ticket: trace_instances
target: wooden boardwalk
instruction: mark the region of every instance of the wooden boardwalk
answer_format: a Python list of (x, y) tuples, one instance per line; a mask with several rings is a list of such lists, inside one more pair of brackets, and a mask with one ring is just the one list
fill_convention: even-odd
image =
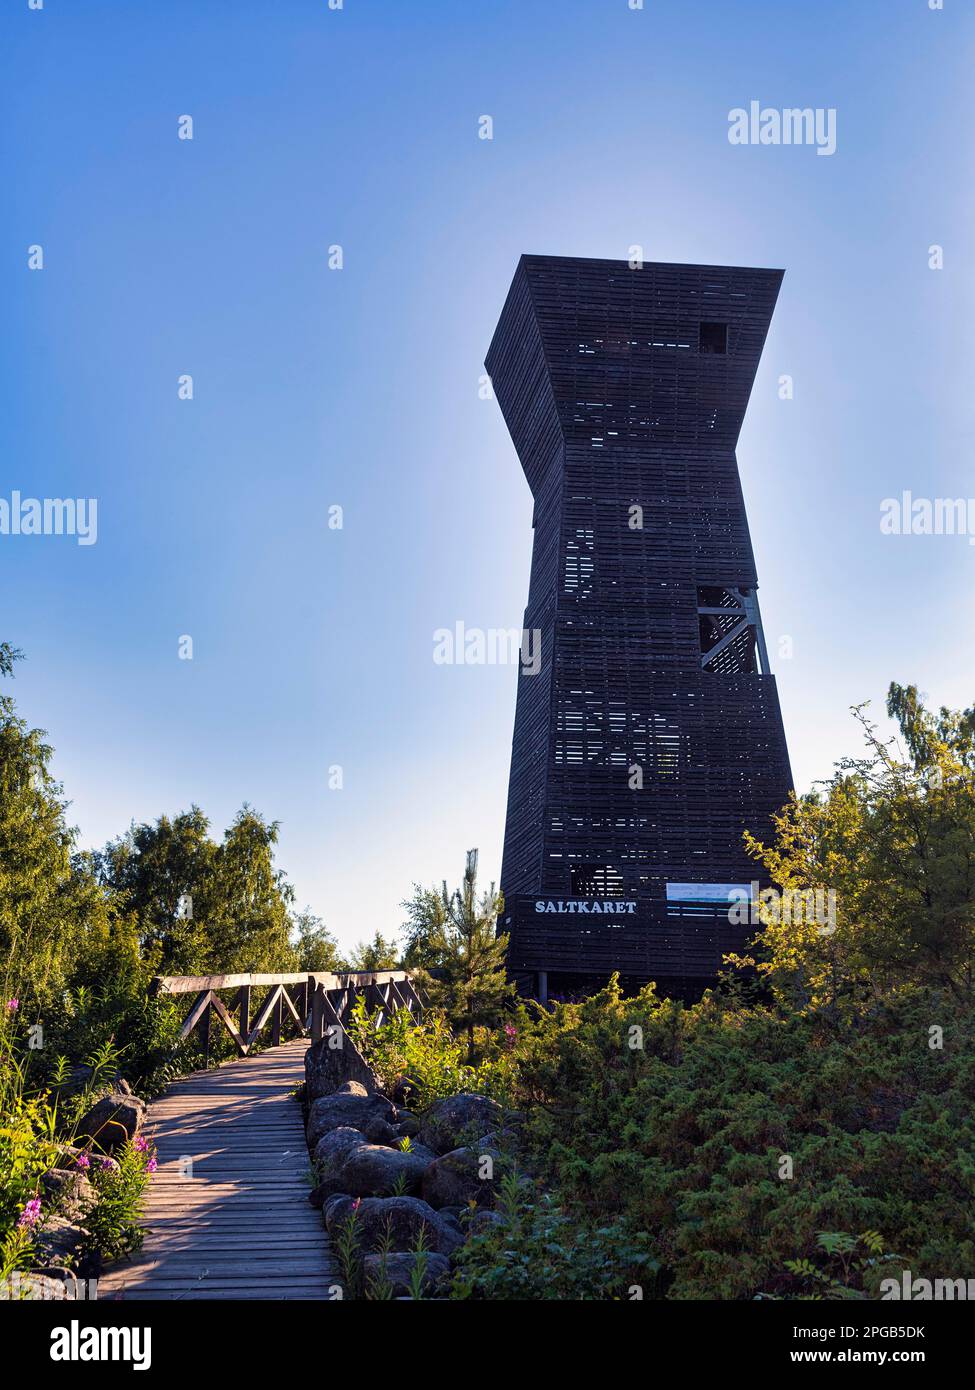
[(306, 1038), (178, 1080), (151, 1106), (147, 1134), (157, 1146), (159, 1166), (148, 1190), (145, 1217), (148, 1230), (142, 1250), (112, 1266), (98, 1282), (98, 1299), (260, 1299), (329, 1300), (339, 1279), (331, 1258), (320, 1212), (309, 1206), (308, 1159), (300, 1106), (289, 1094), (302, 1079)]

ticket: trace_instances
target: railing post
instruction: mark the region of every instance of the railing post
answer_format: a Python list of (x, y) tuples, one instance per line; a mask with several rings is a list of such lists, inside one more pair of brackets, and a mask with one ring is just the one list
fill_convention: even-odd
[(239, 1031), (245, 1043), (250, 1027), (250, 999), (251, 989), (250, 985), (245, 985), (240, 988), (238, 999), (239, 1003)]
[(311, 1006), (311, 1017), (310, 1036), (312, 1045), (322, 1039), (324, 1031), (324, 1015), (323, 1000), (324, 986), (312, 976), (309, 980), (309, 985), (312, 991)]
[(210, 1045), (211, 1003), (208, 997), (206, 1005), (197, 1026), (197, 1033), (204, 1052), (204, 1065), (208, 1068)]
[(292, 1010), (297, 1017), (298, 1034), (299, 1038), (307, 1027), (307, 980), (306, 982), (287, 985), (284, 988), (287, 998), (281, 1002), (290, 1004), (289, 1014)]
[(277, 987), (277, 996), (274, 1004), (272, 1018), (272, 1044), (276, 1046), (280, 1045), (281, 1041), (283, 1010), (283, 1001), (282, 994), (286, 986), (282, 984)]
[(341, 1026), (345, 1029), (348, 1015), (354, 998), (354, 993), (347, 984), (333, 1001), (335, 1012)]

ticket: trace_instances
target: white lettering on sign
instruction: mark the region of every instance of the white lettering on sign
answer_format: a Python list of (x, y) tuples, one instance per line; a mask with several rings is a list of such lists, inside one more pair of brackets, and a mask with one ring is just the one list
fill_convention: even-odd
[(535, 913), (545, 913), (587, 915), (622, 915), (635, 913), (637, 905), (635, 901), (604, 900), (535, 900)]

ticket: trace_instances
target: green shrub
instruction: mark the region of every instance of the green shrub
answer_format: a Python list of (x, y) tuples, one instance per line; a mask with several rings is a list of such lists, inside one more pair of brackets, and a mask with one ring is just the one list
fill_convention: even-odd
[(549, 1194), (537, 1193), (527, 1180), (512, 1173), (500, 1181), (496, 1209), (501, 1219), (472, 1234), (459, 1252), (450, 1296), (494, 1300), (605, 1300), (653, 1296), (660, 1265), (651, 1257), (647, 1236), (629, 1234), (622, 1222), (585, 1223), (570, 1219)]
[(818, 1233), (814, 1258), (806, 1256), (785, 1262), (785, 1272), (779, 1282), (784, 1291), (776, 1294), (758, 1294), (758, 1298), (810, 1301), (877, 1298), (879, 1282), (903, 1265), (903, 1258), (885, 1251), (882, 1237), (876, 1231), (867, 1231), (856, 1237), (843, 1232)]
[(377, 1026), (378, 1010), (371, 1014), (366, 1007), (364, 996), (360, 995), (355, 1002), (347, 1026), (349, 1035), (374, 1071), (383, 1087), (389, 1091), (398, 1080), (405, 1079), (410, 1086), (410, 1105), (421, 1110), (436, 1099), (467, 1091), (481, 1093), (503, 1101), (509, 1098), (514, 1084), (515, 1064), (510, 1053), (494, 1045), (484, 1029), (481, 1036), (483, 1059), (472, 1067), (465, 1062), (467, 1048), (455, 1039), (443, 1014), (438, 1011), (429, 1011), (421, 1023), (415, 1023), (405, 1009), (395, 1011), (381, 1026)]
[[(38, 1054), (29, 1050), (18, 1059), (11, 1017), (16, 1011), (9, 1009), (5, 1029), (0, 1035), (0, 1279), (35, 1266), (35, 1240), (51, 1213), (42, 1185), (44, 1174), (54, 1166), (62, 1166), (65, 1147), (73, 1138), (79, 1120), (117, 1070), (118, 1057), (111, 1042), (106, 1042), (87, 1058), (90, 1073), (88, 1085), (78, 1090), (68, 1089), (69, 1065), (64, 1056), (42, 1063), (41, 1073), (47, 1077), (40, 1085), (31, 1085), (31, 1064)], [(83, 1151), (74, 1162), (90, 1179), (95, 1197), (80, 1219), (90, 1235), (81, 1255), (88, 1260), (109, 1259), (136, 1247), (141, 1241), (141, 1199), (156, 1162), (146, 1140), (138, 1139), (124, 1147), (114, 1162)]]
[(6, 1001), (0, 1019), (0, 1277), (29, 1266), (34, 1233), (41, 1215), (38, 1195), (43, 1174), (54, 1165), (60, 1147), (57, 1141), (57, 1108), (44, 1091), (32, 1091), (29, 1085), (27, 1060), (15, 1054), (18, 1000)]
[[(669, 1298), (738, 1299), (777, 1289), (776, 1280), (787, 1259), (813, 1258), (822, 1231), (875, 1230), (923, 1276), (975, 1275), (975, 1244), (970, 1217), (975, 1190), (975, 1123), (970, 1105), (975, 1072), (975, 1027), (968, 1011), (942, 995), (913, 991), (844, 1019), (742, 1006), (712, 993), (694, 1008), (658, 998), (652, 988), (624, 1001), (615, 981), (597, 996), (541, 1019), (521, 1047), (520, 1083), (530, 1111), (527, 1134), (539, 1171), (567, 1214), (584, 1225), (591, 1211), (649, 1237), (651, 1252), (667, 1270)], [(944, 1048), (928, 1046), (934, 1025), (944, 1027)]]
[(111, 1260), (139, 1248), (143, 1241), (142, 1201), (152, 1173), (156, 1170), (156, 1159), (150, 1143), (140, 1137), (116, 1150), (113, 1160), (90, 1155), (84, 1164), (96, 1198), (85, 1210), (83, 1221), (88, 1234), (83, 1249), (85, 1258), (98, 1262)]

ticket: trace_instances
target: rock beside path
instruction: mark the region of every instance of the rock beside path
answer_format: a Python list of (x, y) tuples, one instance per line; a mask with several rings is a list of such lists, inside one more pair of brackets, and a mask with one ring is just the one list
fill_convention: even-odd
[(416, 1144), (407, 1152), (381, 1145), (364, 1142), (349, 1151), (336, 1175), (336, 1181), (341, 1184), (341, 1190), (354, 1196), (369, 1197), (395, 1196), (418, 1191), (424, 1175), (434, 1158), (433, 1153)]
[(348, 1081), (340, 1089), (314, 1100), (309, 1108), (307, 1126), (307, 1141), (310, 1150), (314, 1153), (321, 1138), (331, 1130), (348, 1127), (364, 1132), (375, 1120), (382, 1120), (391, 1123), (395, 1121), (395, 1109), (390, 1101), (378, 1094), (368, 1092), (360, 1082)]
[(101, 1149), (107, 1150), (121, 1146), (138, 1135), (145, 1121), (147, 1110), (146, 1103), (129, 1092), (117, 1090), (99, 1099), (80, 1120), (74, 1136), (76, 1141), (83, 1144), (90, 1143)]
[(482, 1207), (493, 1203), (501, 1156), (498, 1152), (476, 1146), (459, 1148), (438, 1157), (424, 1172), (421, 1187), (423, 1198), (434, 1207), (464, 1208), (473, 1202)]
[[(387, 1282), (391, 1287), (391, 1297), (412, 1297), (412, 1278), (421, 1256), (415, 1252), (391, 1252), (387, 1255), (375, 1254), (365, 1255), (363, 1262), (363, 1274), (367, 1289)], [(421, 1295), (433, 1295), (439, 1286), (448, 1278), (450, 1270), (449, 1261), (445, 1256), (431, 1251), (422, 1255)]]
[(426, 1202), (411, 1196), (363, 1198), (356, 1206), (352, 1197), (336, 1196), (325, 1203), (325, 1226), (333, 1239), (343, 1223), (353, 1220), (359, 1245), (364, 1254), (375, 1253), (388, 1236), (394, 1247), (401, 1249), (415, 1245), (418, 1236), (423, 1230), (429, 1249), (447, 1257), (463, 1243), (463, 1237)]
[(461, 1093), (454, 1096), (435, 1101), (424, 1114), (419, 1136), (421, 1142), (438, 1154), (444, 1154), (474, 1142), (478, 1136), (499, 1126), (503, 1117), (501, 1106), (495, 1101), (485, 1096), (473, 1093)]

